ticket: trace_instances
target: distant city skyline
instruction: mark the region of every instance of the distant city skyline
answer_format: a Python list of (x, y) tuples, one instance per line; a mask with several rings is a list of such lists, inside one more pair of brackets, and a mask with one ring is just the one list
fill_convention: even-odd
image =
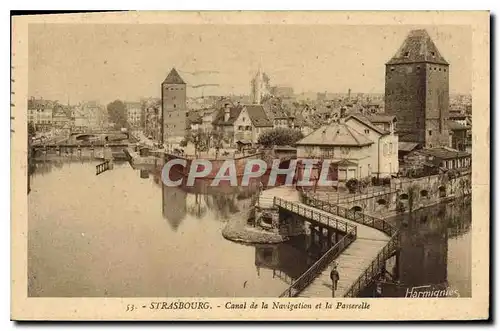
[[(450, 63), (450, 94), (470, 94), (472, 82), (472, 35), (470, 29), (464, 26), (390, 26), (260, 25), (144, 25), (39, 24), (30, 26), (29, 45), (29, 96), (73, 103), (90, 100), (107, 103), (116, 99), (135, 101), (143, 97), (160, 97), (160, 85), (172, 67), (176, 68), (188, 85), (188, 97), (215, 95), (250, 95), (250, 81), (260, 67), (271, 79), (271, 85), (291, 86), (296, 94), (324, 92), (335, 93), (347, 93), (348, 89), (353, 93), (384, 93), (385, 64), (396, 52), (410, 30), (418, 28), (425, 28), (446, 60)], [(203, 84), (215, 84), (219, 86), (192, 87)]]

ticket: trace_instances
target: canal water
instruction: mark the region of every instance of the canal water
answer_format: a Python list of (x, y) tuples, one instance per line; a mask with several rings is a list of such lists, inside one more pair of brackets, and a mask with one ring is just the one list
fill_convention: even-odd
[[(31, 171), (31, 192), (28, 197), (29, 210), (28, 255), (28, 296), (48, 297), (277, 297), (319, 257), (320, 253), (308, 237), (302, 236), (280, 245), (246, 245), (229, 241), (222, 237), (221, 232), (230, 217), (240, 217), (251, 209), (252, 191), (202, 189), (189, 191), (179, 188), (169, 188), (162, 185), (159, 175), (147, 170), (135, 170), (127, 163), (116, 163), (113, 170), (95, 176), (95, 167), (100, 161), (86, 161), (77, 159), (36, 162)], [(470, 203), (454, 202), (433, 207), (393, 220), (403, 229), (400, 274), (404, 286), (446, 283), (459, 290), (461, 296), (470, 296)], [(386, 296), (404, 296), (404, 289), (400, 286), (386, 290)]]
[[(448, 290), (446, 297), (471, 297), (471, 206), (470, 197), (464, 197), (453, 201), (417, 210), (412, 213), (394, 217), (388, 220), (400, 228), (400, 265), (397, 269), (393, 258), (387, 266), (389, 272), (393, 275), (399, 275), (399, 283), (393, 282), (389, 277), (389, 282), (382, 281), (380, 288), (383, 297), (411, 297), (411, 292), (418, 292), (431, 291)], [(363, 296), (372, 297), (377, 292), (375, 283), (364, 291)]]
[(159, 177), (147, 171), (134, 170), (128, 163), (116, 163), (113, 170), (95, 176), (95, 166), (100, 162), (75, 160), (69, 161), (38, 162), (33, 170), (29, 197), (28, 270), (30, 296), (67, 297), (174, 297), (178, 296), (225, 297), (240, 297), (251, 296), (276, 297), (288, 287), (291, 278), (297, 278), (318, 256), (305, 253), (303, 237), (292, 242), (278, 245), (245, 245), (228, 241), (222, 237), (221, 232), (228, 219), (250, 209), (251, 200), (245, 192), (198, 194), (163, 186)]

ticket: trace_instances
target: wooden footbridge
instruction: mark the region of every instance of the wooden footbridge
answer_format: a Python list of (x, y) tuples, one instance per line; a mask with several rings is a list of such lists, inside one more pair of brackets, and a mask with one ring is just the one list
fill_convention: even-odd
[(397, 229), (384, 220), (380, 219), (327, 202), (319, 200), (304, 193), (303, 202), (291, 201), (277, 197), (274, 198), (274, 206), (286, 210), (302, 217), (314, 224), (321, 224), (327, 229), (329, 234), (331, 230), (344, 234), (327, 252), (285, 290), (279, 297), (332, 297), (332, 282), (329, 276), (331, 268), (336, 262), (341, 277), (334, 297), (355, 297), (373, 281), (375, 277), (385, 270), (385, 263), (396, 251), (398, 247), (398, 233)]

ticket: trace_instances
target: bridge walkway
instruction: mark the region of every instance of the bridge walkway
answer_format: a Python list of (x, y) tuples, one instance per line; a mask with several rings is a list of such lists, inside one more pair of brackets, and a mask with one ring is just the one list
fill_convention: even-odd
[[(282, 187), (264, 191), (262, 195), (263, 199), (262, 203), (267, 205), (269, 198), (272, 194), (277, 194), (273, 204), (277, 207), (280, 207), (317, 222), (322, 223), (328, 226), (332, 226), (332, 219), (340, 221), (332, 227), (342, 231), (341, 223), (345, 223), (349, 226), (344, 228), (349, 231), (354, 227), (356, 235), (356, 239), (349, 244), (336, 258), (326, 264), (312, 281), (303, 289), (296, 291), (293, 286), (289, 296), (310, 297), (332, 297), (332, 283), (329, 275), (334, 263), (337, 264), (340, 277), (337, 288), (335, 292), (335, 297), (344, 297), (348, 291), (360, 278), (379, 256), (381, 251), (386, 247), (391, 238), (384, 232), (375, 228), (349, 219), (309, 205), (299, 202), (296, 194), (292, 192), (293, 188), (288, 188)], [(355, 215), (351, 218), (356, 219)]]

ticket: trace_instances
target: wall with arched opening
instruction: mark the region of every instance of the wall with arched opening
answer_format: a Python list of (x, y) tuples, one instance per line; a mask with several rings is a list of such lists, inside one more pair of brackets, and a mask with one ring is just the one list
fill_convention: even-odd
[(440, 199), (441, 198), (446, 197), (446, 187), (444, 186), (439, 186), (438, 190), (439, 194)]
[(360, 206), (356, 205), (357, 206), (354, 206), (349, 210), (357, 212), (362, 212), (363, 210), (364, 209)]

